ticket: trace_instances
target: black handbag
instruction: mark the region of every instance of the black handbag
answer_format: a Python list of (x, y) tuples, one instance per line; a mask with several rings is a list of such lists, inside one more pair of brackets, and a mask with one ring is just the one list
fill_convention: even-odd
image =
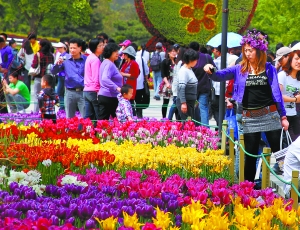
[(147, 82), (144, 66), (144, 62), (143, 55), (144, 51), (143, 49), (141, 56), (142, 61), (142, 65), (144, 80), (143, 84), (144, 86), (144, 93), (143, 98), (142, 102), (143, 100), (143, 105), (144, 105), (143, 109), (148, 108), (150, 104), (150, 93), (148, 81)]
[[(213, 80), (209, 79), (211, 87), (210, 88), (210, 94), (209, 95), (210, 101), (214, 101), (215, 99), (215, 87), (214, 89), (212, 81)], [(206, 60), (206, 64), (209, 64), (208, 59), (206, 54), (205, 53)]]

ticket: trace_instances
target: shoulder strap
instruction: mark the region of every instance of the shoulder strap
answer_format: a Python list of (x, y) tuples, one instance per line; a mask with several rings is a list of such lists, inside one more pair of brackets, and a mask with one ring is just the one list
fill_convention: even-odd
[(38, 52), (37, 51), (38, 63), (40, 66), (40, 53)]
[(144, 65), (144, 61), (143, 56), (144, 50), (142, 50), (141, 57), (142, 61), (142, 65), (143, 75), (145, 78), (145, 72)]

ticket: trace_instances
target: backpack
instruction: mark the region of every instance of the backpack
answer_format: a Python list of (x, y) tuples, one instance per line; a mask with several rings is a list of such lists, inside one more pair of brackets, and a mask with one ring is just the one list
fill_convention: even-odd
[(150, 66), (153, 72), (154, 71), (159, 71), (161, 68), (161, 64), (162, 60), (161, 57), (160, 52), (154, 52), (152, 57), (150, 61)]

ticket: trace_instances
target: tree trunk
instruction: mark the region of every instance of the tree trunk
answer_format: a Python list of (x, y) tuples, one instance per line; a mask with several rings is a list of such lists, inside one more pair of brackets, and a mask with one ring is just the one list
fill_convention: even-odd
[(30, 33), (33, 33), (37, 35), (38, 30), (38, 26), (40, 21), (38, 17), (34, 17), (33, 15), (33, 17), (29, 19)]

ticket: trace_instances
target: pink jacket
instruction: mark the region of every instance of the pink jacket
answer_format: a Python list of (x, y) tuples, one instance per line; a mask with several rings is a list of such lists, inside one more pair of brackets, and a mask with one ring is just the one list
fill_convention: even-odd
[(87, 57), (85, 64), (84, 77), (84, 91), (89, 91), (98, 92), (100, 88), (99, 77), (99, 71), (101, 63), (100, 59), (93, 53)]

